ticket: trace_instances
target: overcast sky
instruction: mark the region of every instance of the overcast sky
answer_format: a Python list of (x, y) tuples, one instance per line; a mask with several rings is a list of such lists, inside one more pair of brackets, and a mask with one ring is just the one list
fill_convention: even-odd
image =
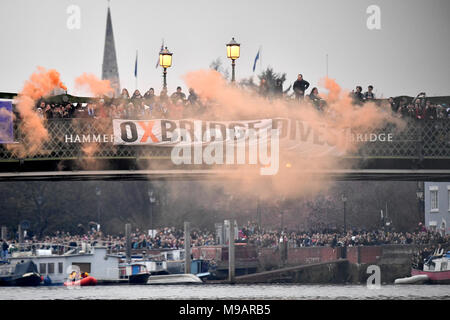
[[(181, 0), (159, 1), (137, 0), (111, 0), (110, 4), (121, 85), (131, 90), (135, 89), (134, 68), (136, 49), (139, 53), (138, 70), (138, 87), (142, 92), (153, 86), (158, 94), (162, 86), (162, 70), (155, 67), (162, 38), (173, 53), (173, 66), (168, 71), (168, 84), (170, 92), (180, 85), (187, 91), (181, 75), (192, 70), (207, 68), (214, 59), (221, 57), (225, 66), (231, 68), (227, 59), (225, 45), (233, 36), (241, 45), (241, 57), (237, 60), (236, 75), (238, 80), (252, 75), (253, 61), (260, 46), (262, 46), (262, 58), (255, 73), (270, 65), (278, 72), (287, 72), (286, 86), (292, 83), (299, 72), (314, 86), (318, 86), (319, 79), (326, 75), (326, 53), (329, 57), (329, 76), (336, 79), (341, 86), (350, 90), (360, 84), (365, 90), (369, 84), (374, 85), (377, 96), (412, 95), (424, 90), (428, 95), (450, 95), (450, 0), (321, 0), (317, 1), (287, 0), (268, 1), (256, 0)], [(100, 77), (106, 25), (107, 0), (0, 0), (0, 92), (17, 92), (37, 66), (57, 69), (72, 94), (78, 93), (74, 89), (74, 79), (83, 72), (91, 72)], [(369, 30), (366, 23), (370, 15), (366, 11), (369, 5), (377, 5), (381, 10), (381, 30)], [(80, 29), (69, 29), (66, 24), (70, 16), (66, 9), (71, 5), (78, 5), (81, 11)]]

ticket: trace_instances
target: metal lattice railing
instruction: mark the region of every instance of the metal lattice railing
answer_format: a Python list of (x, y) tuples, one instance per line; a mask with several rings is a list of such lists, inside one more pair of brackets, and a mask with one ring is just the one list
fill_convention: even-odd
[[(44, 160), (51, 159), (56, 160), (77, 159), (88, 157), (110, 159), (170, 159), (171, 147), (114, 145), (110, 138), (113, 134), (112, 119), (62, 119), (60, 120), (50, 120), (45, 123), (51, 139), (43, 143), (38, 153), (22, 157), (31, 160)], [(410, 123), (402, 130), (390, 125), (376, 133), (392, 133), (392, 141), (383, 141), (367, 142), (352, 156), (364, 158), (445, 159), (450, 159), (450, 121), (444, 120), (420, 121)], [(0, 161), (18, 161), (21, 157), (4, 145), (0, 145)], [(108, 142), (97, 143), (85, 141), (73, 142), (75, 135), (84, 135), (92, 137), (105, 136)], [(15, 140), (19, 143), (25, 143), (22, 135), (16, 125), (15, 132)]]

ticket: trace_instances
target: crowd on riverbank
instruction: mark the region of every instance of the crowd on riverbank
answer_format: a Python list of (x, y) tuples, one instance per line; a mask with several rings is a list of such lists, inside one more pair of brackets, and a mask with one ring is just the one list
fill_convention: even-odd
[(345, 246), (349, 247), (362, 245), (367, 246), (394, 244), (410, 244), (417, 245), (450, 243), (450, 235), (443, 236), (440, 232), (436, 232), (420, 228), (420, 229), (413, 232), (392, 232), (384, 230), (338, 232), (331, 230), (320, 232), (301, 232), (273, 231), (251, 232), (251, 229), (243, 229), (241, 232), (242, 236), (240, 240), (261, 247), (277, 247), (280, 242), (287, 242), (289, 247), (309, 247), (322, 246), (341, 247)]
[[(443, 235), (439, 232), (427, 230), (421, 225), (413, 232), (391, 232), (384, 230), (339, 232), (330, 230), (325, 230), (321, 232), (309, 232), (270, 230), (261, 230), (255, 223), (247, 223), (244, 227), (240, 228), (237, 234), (236, 242), (268, 248), (275, 248), (286, 241), (289, 247), (315, 247), (328, 246), (335, 247), (344, 246), (348, 247), (357, 246), (367, 246), (397, 244), (422, 245), (434, 246), (439, 245), (450, 246), (450, 235)], [(67, 233), (59, 232), (52, 236), (47, 236), (41, 239), (34, 237), (30, 239), (25, 239), (23, 246), (33, 250), (40, 249), (58, 249), (76, 247), (88, 242), (91, 246), (100, 245), (105, 246), (111, 250), (117, 252), (125, 250), (126, 240), (123, 235), (104, 235), (100, 232), (92, 231), (83, 235), (71, 235)], [(171, 226), (155, 230), (153, 235), (136, 229), (131, 235), (131, 245), (133, 250), (166, 249), (182, 249), (184, 245), (184, 231)], [(217, 236), (209, 230), (191, 230), (191, 245), (195, 247), (217, 245)], [(9, 255), (15, 251), (19, 250), (19, 244), (17, 240), (2, 243), (2, 255), (6, 254), (5, 249)]]

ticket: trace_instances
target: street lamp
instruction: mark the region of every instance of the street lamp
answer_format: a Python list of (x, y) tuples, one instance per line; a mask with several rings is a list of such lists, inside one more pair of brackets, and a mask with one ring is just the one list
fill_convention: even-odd
[(154, 196), (154, 192), (152, 189), (148, 189), (148, 194), (150, 206), (150, 226), (152, 234), (152, 239), (153, 237), (153, 205), (156, 201), (156, 197)]
[(170, 53), (166, 46), (160, 53), (159, 59), (160, 63), (160, 65), (163, 69), (163, 88), (166, 89), (167, 89), (166, 77), (167, 72), (167, 68), (171, 67), (172, 63), (172, 53)]
[(422, 220), (425, 209), (424, 208), (424, 183), (420, 181), (418, 181), (417, 184), (416, 196), (418, 201), (418, 210), (420, 215), (420, 219)]
[(240, 56), (240, 44), (235, 41), (234, 36), (231, 41), (226, 45), (227, 49), (227, 57), (231, 59), (232, 61), (232, 77), (231, 81), (234, 82), (235, 82), (235, 60), (239, 58)]
[(341, 199), (343, 203), (344, 215), (344, 233), (346, 233), (346, 206), (347, 198), (345, 194), (342, 194)]

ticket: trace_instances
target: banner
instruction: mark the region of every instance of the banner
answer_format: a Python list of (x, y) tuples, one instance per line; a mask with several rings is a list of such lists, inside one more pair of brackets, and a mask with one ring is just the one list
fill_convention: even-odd
[[(175, 120), (158, 119), (154, 120), (129, 120), (113, 119), (113, 140), (115, 145), (122, 145), (180, 146), (186, 145), (203, 146), (215, 143), (233, 144), (240, 139), (244, 139), (250, 142), (260, 139), (270, 140), (272, 130), (276, 129), (279, 133), (280, 147), (299, 154), (319, 156), (328, 155), (343, 156), (342, 148), (337, 148), (338, 143), (341, 146), (349, 141), (347, 132), (340, 132), (316, 123), (312, 126), (306, 122), (298, 120), (275, 118), (277, 119), (269, 119), (238, 121), (206, 121), (189, 119)], [(341, 138), (346, 141), (336, 141)]]
[(0, 143), (13, 143), (14, 141), (13, 124), (12, 101), (10, 101), (0, 100)]

